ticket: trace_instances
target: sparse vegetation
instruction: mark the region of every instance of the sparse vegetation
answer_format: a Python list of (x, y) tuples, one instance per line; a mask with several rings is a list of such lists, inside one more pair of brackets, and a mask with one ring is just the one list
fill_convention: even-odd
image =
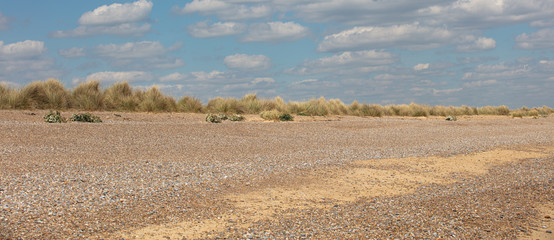
[(84, 122), (95, 123), (99, 123), (103, 121), (100, 118), (89, 113), (76, 113), (78, 114), (73, 114), (70, 118), (71, 121)]
[(349, 115), (367, 117), (400, 116), (413, 117), (446, 116), (487, 115), (500, 115), (511, 116), (515, 118), (548, 116), (554, 112), (552, 108), (545, 106), (538, 108), (528, 108), (524, 106), (520, 109), (511, 110), (506, 106), (487, 106), (481, 107), (459, 106), (430, 106), (413, 103), (398, 105), (363, 104), (355, 101), (348, 105), (337, 99), (327, 100), (323, 97), (302, 102), (285, 102), (280, 96), (273, 99), (261, 99), (255, 94), (247, 94), (240, 99), (218, 97), (210, 100), (205, 106), (198, 98), (184, 96), (176, 102), (174, 98), (165, 95), (157, 88), (153, 87), (146, 91), (132, 88), (127, 81), (113, 84), (103, 91), (98, 81), (91, 81), (79, 84), (74, 90), (66, 90), (60, 81), (53, 79), (42, 82), (33, 82), (20, 89), (14, 89), (0, 84), (0, 109), (54, 109), (58, 110), (71, 109), (93, 111), (105, 110), (110, 111), (181, 112), (221, 114), (230, 120), (238, 120), (238, 114), (259, 114), (265, 119), (276, 121), (284, 114), (305, 116)]
[(42, 118), (48, 123), (62, 123), (66, 122), (66, 119), (62, 117), (60, 112), (58, 111), (51, 111), (47, 114), (44, 114), (46, 115)]

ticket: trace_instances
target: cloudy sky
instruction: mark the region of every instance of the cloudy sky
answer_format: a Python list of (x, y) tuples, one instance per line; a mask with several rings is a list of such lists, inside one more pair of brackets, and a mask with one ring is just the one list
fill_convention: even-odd
[(99, 80), (104, 87), (119, 81), (128, 81), (134, 86), (148, 87), (155, 85), (164, 92), (178, 98), (185, 95), (198, 97), (204, 101), (217, 96), (240, 97), (247, 93), (269, 98), (280, 96), (286, 100), (308, 100), (315, 97), (338, 98), (349, 104), (353, 100), (367, 103), (388, 104), (418, 103), (436, 105), (507, 105), (513, 108), (548, 105), (554, 108), (554, 0), (319, 0), (251, 0), (135, 1), (78, 1), (72, 0), (40, 1), (20, 0), (16, 1), (0, 0), (0, 82), (18, 88), (33, 81), (57, 78), (69, 89), (84, 81)]

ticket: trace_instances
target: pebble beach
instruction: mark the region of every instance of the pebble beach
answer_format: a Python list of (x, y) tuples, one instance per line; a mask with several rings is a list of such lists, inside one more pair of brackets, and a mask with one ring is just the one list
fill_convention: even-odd
[[(554, 208), (554, 117), (534, 119), (492, 118), (471, 118), (450, 122), (443, 119), (410, 118), (298, 117), (294, 122), (264, 122), (253, 116), (246, 116), (247, 121), (212, 124), (204, 121), (205, 114), (163, 113), (158, 114), (97, 112), (103, 123), (45, 123), (42, 118), (46, 111), (15, 111), (1, 110), (0, 115), (0, 239), (221, 239), (438, 239), (512, 239), (525, 237), (536, 231), (552, 236), (550, 228), (541, 222), (551, 218), (546, 213)], [(434, 169), (411, 167), (420, 159), (477, 154), (501, 148), (512, 151), (541, 153), (508, 162), (488, 165), (485, 172), (477, 174), (454, 172), (431, 181), (423, 181), (390, 194), (363, 194), (346, 199), (330, 196), (312, 198), (302, 206), (278, 208), (279, 202), (262, 214), (239, 207), (241, 200), (230, 196), (247, 196), (289, 186), (301, 186), (314, 183), (326, 172), (355, 169), (358, 161), (366, 161), (364, 168), (394, 171), (396, 176), (412, 171), (410, 177), (419, 176)], [(409, 164), (372, 165), (374, 161), (409, 158), (415, 161)], [(153, 226), (166, 226), (169, 231), (142, 231)], [(192, 225), (178, 225), (184, 222), (191, 223), (199, 229), (187, 236), (187, 231)], [(201, 228), (209, 223), (218, 226), (211, 228)], [(270, 195), (268, 202), (277, 197)]]

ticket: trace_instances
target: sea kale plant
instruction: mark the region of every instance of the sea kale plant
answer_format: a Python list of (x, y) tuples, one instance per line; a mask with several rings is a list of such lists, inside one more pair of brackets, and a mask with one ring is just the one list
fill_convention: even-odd
[(78, 114), (73, 114), (70, 119), (72, 121), (80, 122), (99, 123), (103, 121), (100, 118), (89, 113), (76, 113)]
[(43, 117), (45, 121), (45, 122), (50, 123), (61, 123), (66, 122), (66, 119), (62, 117), (60, 112), (58, 111), (52, 112), (54, 111), (51, 111)]

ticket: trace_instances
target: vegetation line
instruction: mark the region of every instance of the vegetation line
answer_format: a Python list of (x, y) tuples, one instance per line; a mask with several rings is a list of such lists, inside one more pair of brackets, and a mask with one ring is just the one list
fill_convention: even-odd
[(315, 116), (338, 115), (371, 116), (375, 117), (390, 116), (450, 116), (473, 115), (510, 115), (514, 117), (535, 116), (547, 116), (554, 112), (552, 108), (546, 106), (530, 109), (526, 107), (512, 110), (505, 106), (488, 106), (482, 107), (456, 106), (431, 106), (412, 103), (408, 105), (392, 105), (362, 104), (355, 101), (348, 105), (337, 99), (326, 100), (322, 97), (304, 102), (285, 101), (279, 97), (272, 99), (260, 99), (254, 94), (248, 94), (240, 99), (218, 97), (210, 100), (207, 105), (203, 105), (197, 98), (185, 96), (177, 101), (172, 97), (163, 95), (155, 86), (146, 91), (134, 89), (126, 82), (118, 82), (102, 90), (98, 81), (91, 81), (82, 83), (73, 90), (66, 90), (62, 83), (54, 79), (50, 79), (46, 81), (30, 83), (21, 89), (14, 89), (0, 84), (0, 109), (53, 109), (57, 110), (72, 109), (91, 111), (161, 112), (223, 113), (234, 114), (262, 114), (269, 119), (282, 117), (282, 114), (291, 114)]

